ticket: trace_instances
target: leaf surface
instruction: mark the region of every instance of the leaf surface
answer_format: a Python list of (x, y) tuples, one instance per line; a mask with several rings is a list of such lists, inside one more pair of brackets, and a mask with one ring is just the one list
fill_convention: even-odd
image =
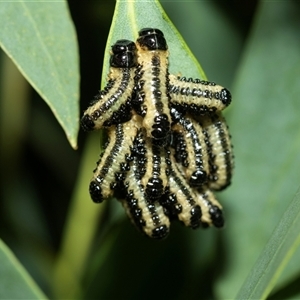
[(0, 45), (6, 53), (15, 63), (23, 75), (46, 102), (49, 106), (60, 124), (63, 128), (73, 148), (77, 148), (77, 135), (79, 127), (79, 108), (78, 104), (79, 90), (79, 75), (78, 52), (75, 31), (65, 1), (53, 2), (32, 2), (22, 0), (17, 2), (12, 1), (2, 2), (0, 12)]
[(29, 275), (7, 246), (0, 239), (0, 299), (48, 299), (42, 292)]
[[(300, 58), (299, 54), (300, 44), (298, 30), (300, 26), (299, 7), (296, 2), (292, 1), (269, 2), (261, 1), (254, 24), (235, 83), (233, 91), (233, 100), (229, 114), (231, 123), (230, 130), (232, 134), (236, 161), (236, 167), (232, 186), (222, 194), (227, 199), (223, 203), (226, 214), (227, 226), (224, 232), (225, 252), (220, 252), (224, 266), (224, 271), (219, 279), (218, 288), (218, 294), (220, 298), (234, 298), (251, 269), (294, 196), (299, 186), (300, 166), (300, 120), (299, 116), (300, 106), (299, 96)], [(300, 260), (299, 250), (295, 255), (280, 279), (279, 284), (289, 281), (299, 274), (299, 264), (295, 262)], [(276, 256), (275, 263), (281, 264), (280, 257)]]

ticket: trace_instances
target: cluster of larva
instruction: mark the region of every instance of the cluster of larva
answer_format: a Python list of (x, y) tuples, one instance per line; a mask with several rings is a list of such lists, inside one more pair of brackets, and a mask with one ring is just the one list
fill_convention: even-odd
[(171, 220), (178, 219), (190, 228), (206, 227), (212, 225), (221, 228), (224, 224), (221, 206), (215, 197), (213, 191), (224, 189), (230, 184), (233, 166), (233, 155), (229, 132), (221, 111), (231, 103), (231, 96), (228, 90), (214, 83), (201, 80), (176, 77), (168, 73), (168, 47), (163, 34), (159, 29), (145, 28), (140, 31), (136, 43), (126, 40), (119, 40), (112, 47), (110, 62), (110, 70), (106, 87), (98, 94), (84, 113), (81, 122), (82, 128), (89, 131), (106, 127), (109, 135), (107, 145), (97, 164), (89, 189), (92, 200), (99, 203), (113, 195), (120, 200), (133, 223), (149, 237), (160, 239), (168, 236)]

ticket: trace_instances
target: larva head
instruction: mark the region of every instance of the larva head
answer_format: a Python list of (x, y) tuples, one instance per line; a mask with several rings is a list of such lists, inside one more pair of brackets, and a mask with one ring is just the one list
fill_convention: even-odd
[(159, 178), (150, 177), (149, 182), (148, 181), (145, 191), (150, 201), (155, 201), (159, 199), (162, 195), (164, 191), (164, 188), (162, 180)]
[(90, 183), (89, 189), (90, 195), (92, 199), (95, 203), (99, 203), (103, 201), (102, 189), (101, 188), (97, 182), (97, 180), (92, 180)]
[(211, 207), (209, 209), (209, 213), (211, 217), (213, 225), (218, 228), (219, 228), (223, 227), (225, 222), (224, 219), (222, 212), (222, 211), (219, 207), (215, 205), (211, 205)]
[(94, 130), (95, 124), (91, 117), (88, 115), (84, 115), (81, 120), (81, 125), (84, 131), (89, 131)]
[(231, 93), (225, 88), (223, 88), (220, 93), (220, 98), (223, 104), (227, 106), (231, 103)]
[(190, 214), (190, 227), (194, 229), (198, 228), (200, 225), (201, 221), (202, 213), (201, 209), (199, 205), (196, 205), (191, 209)]
[(192, 173), (192, 174), (189, 180), (189, 182), (190, 186), (194, 187), (197, 186), (201, 186), (207, 182), (207, 173), (204, 171), (199, 169)]
[(122, 68), (131, 68), (136, 66), (136, 47), (134, 43), (134, 42), (127, 40), (118, 40), (112, 47), (111, 53), (110, 64), (111, 67)]
[(152, 233), (150, 237), (154, 238), (155, 239), (162, 239), (166, 237), (168, 235), (169, 231), (169, 227), (167, 225), (163, 224), (163, 225), (157, 227), (152, 230)]
[(154, 50), (165, 50), (165, 52), (168, 48), (166, 41), (163, 34), (159, 29), (151, 28), (144, 28), (139, 31), (139, 36), (137, 40), (138, 45), (142, 48), (149, 51)]
[(162, 114), (157, 116), (154, 118), (154, 124), (152, 125), (152, 129), (151, 134), (154, 140), (154, 144), (161, 146), (165, 146), (169, 141), (170, 143), (170, 123), (167, 115), (166, 114)]

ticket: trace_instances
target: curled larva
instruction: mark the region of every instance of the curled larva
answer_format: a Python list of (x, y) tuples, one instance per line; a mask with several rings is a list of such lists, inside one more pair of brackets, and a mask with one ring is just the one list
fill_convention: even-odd
[(188, 112), (195, 114), (205, 114), (216, 111), (221, 111), (227, 107), (231, 102), (231, 95), (229, 91), (225, 88), (212, 82), (205, 81), (191, 78), (187, 79), (184, 77), (177, 77), (171, 74), (169, 77), (170, 82), (169, 87), (169, 91), (172, 103), (183, 106)]
[(202, 211), (200, 206), (196, 200), (196, 195), (193, 189), (189, 185), (185, 178), (184, 174), (182, 172), (178, 167), (175, 160), (171, 154), (170, 165), (169, 185), (165, 194), (161, 198), (160, 202), (166, 210), (170, 215), (170, 217), (176, 217), (185, 224), (185, 225), (194, 229), (199, 227), (201, 225)]
[(166, 155), (166, 151), (164, 147), (160, 147), (154, 144), (152, 139), (149, 138), (144, 135), (146, 152), (145, 153), (145, 163), (144, 170), (145, 168), (145, 173), (141, 180), (141, 182), (145, 190), (146, 196), (147, 194), (147, 199), (151, 201), (155, 201), (159, 199), (163, 194), (168, 183), (168, 177), (167, 179), (168, 171), (168, 166), (166, 162), (167, 157)]
[(160, 30), (156, 29), (146, 28), (139, 31), (139, 36), (136, 43), (137, 49), (137, 58), (138, 66), (137, 66), (135, 79), (136, 83), (136, 96), (133, 100), (133, 106), (137, 113), (143, 116), (143, 125), (147, 132), (147, 136), (153, 139), (154, 143), (160, 146), (164, 146), (168, 143), (170, 131), (170, 125), (171, 121), (169, 109), (168, 76), (168, 55), (167, 44), (163, 34)]
[[(181, 163), (184, 167), (185, 173), (188, 181), (191, 186), (201, 186), (207, 182), (207, 178), (209, 170), (208, 158), (206, 144), (204, 135), (202, 131), (202, 127), (194, 119), (187, 115), (185, 116), (181, 115), (177, 122), (172, 127), (172, 137), (173, 135), (172, 143), (175, 150), (175, 157), (177, 161)], [(176, 114), (174, 107), (171, 110), (172, 115)]]
[(131, 117), (131, 100), (134, 84), (134, 75), (136, 63), (136, 46), (132, 41), (124, 40), (118, 40), (112, 47), (110, 62), (110, 71), (108, 77), (108, 82), (105, 88), (99, 93), (85, 112), (81, 120), (81, 124), (84, 130), (88, 131), (98, 129), (104, 126), (108, 126), (117, 124), (128, 121)]
[(112, 195), (116, 182), (124, 180), (126, 171), (128, 171), (130, 161), (132, 160), (130, 150), (138, 129), (135, 117), (128, 122), (109, 127), (108, 131), (109, 143), (103, 155), (100, 159), (94, 172), (93, 178), (92, 178), (89, 189), (91, 197), (94, 202), (100, 202)]
[[(153, 202), (148, 200), (145, 194), (145, 191), (141, 183), (140, 179), (141, 175), (139, 159), (141, 159), (137, 156), (134, 156), (131, 166), (128, 172), (127, 172), (124, 184), (126, 191), (126, 195), (125, 199), (121, 200), (126, 212), (134, 224), (143, 232), (148, 236), (152, 238), (159, 239), (163, 238), (167, 236), (169, 232), (170, 223), (169, 219), (166, 215), (162, 206), (157, 201)], [(140, 140), (132, 147), (140, 147), (136, 144), (141, 141), (140, 136), (136, 138)], [(143, 148), (143, 144), (139, 146)]]
[(213, 225), (218, 228), (220, 228), (224, 226), (224, 219), (222, 209), (222, 207), (215, 197), (215, 196), (212, 191), (205, 187), (197, 189), (197, 197), (196, 199), (199, 204), (202, 208), (203, 214), (201, 219), (203, 226), (208, 225)]
[(230, 133), (229, 135), (228, 127), (225, 121), (224, 117), (222, 117), (221, 113), (214, 113), (214, 114), (203, 116), (197, 118), (195, 117), (203, 129), (203, 131), (205, 138), (205, 142), (207, 146), (209, 169), (208, 187), (213, 190), (220, 190), (225, 188), (230, 185), (233, 171), (234, 164), (232, 147)]

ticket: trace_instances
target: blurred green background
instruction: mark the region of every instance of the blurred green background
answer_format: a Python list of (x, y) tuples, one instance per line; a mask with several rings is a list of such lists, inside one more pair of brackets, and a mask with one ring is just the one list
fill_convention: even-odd
[[(88, 195), (88, 183), (100, 151), (100, 134), (79, 132), (78, 151), (73, 151), (63, 131), (48, 107), (18, 72), (4, 53), (0, 52), (1, 179), (0, 236), (15, 254), (44, 292), (51, 298), (74, 298), (77, 292), (84, 299), (233, 299), (298, 189), (300, 173), (300, 120), (299, 116), (300, 74), (300, 6), (298, 1), (198, 1), (161, 1), (162, 6), (202, 66), (209, 80), (217, 82), (232, 91), (233, 101), (225, 115), (231, 131), (236, 159), (236, 168), (232, 186), (217, 196), (223, 206), (227, 225), (223, 230), (210, 229), (193, 231), (176, 223), (172, 224), (170, 237), (160, 243), (143, 237), (130, 223), (121, 206), (116, 200), (100, 205), (93, 204)], [(100, 88), (104, 52), (114, 9), (114, 1), (69, 1), (68, 4), (78, 37), (80, 64), (80, 115)], [(300, 299), (300, 267), (296, 262), (300, 255), (299, 250), (281, 275), (270, 299)], [(71, 260), (83, 259), (77, 265), (77, 272), (60, 265), (64, 253), (74, 254)], [(66, 234), (71, 226), (73, 231), (68, 241)], [(85, 211), (78, 218), (74, 217), (78, 210)]]

